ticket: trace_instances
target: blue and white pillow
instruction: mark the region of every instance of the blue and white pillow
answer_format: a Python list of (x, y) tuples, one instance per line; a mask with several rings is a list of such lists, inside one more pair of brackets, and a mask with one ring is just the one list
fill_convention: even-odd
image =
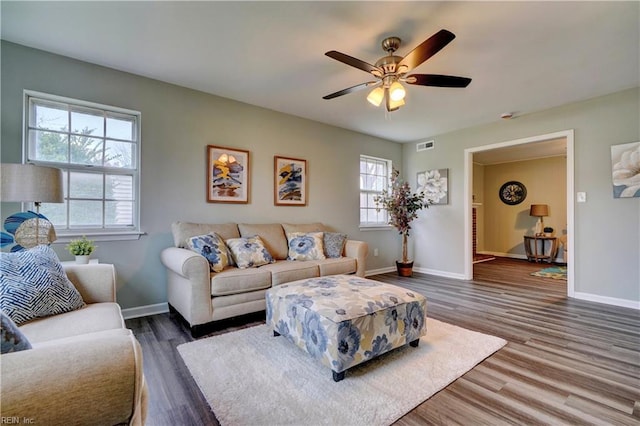
[(0, 350), (1, 354), (31, 349), (32, 347), (30, 343), (18, 327), (4, 312), (0, 311), (0, 342), (1, 346)]
[(323, 238), (324, 248), (324, 252), (327, 258), (338, 258), (342, 257), (343, 252), (347, 237), (347, 235), (342, 233), (330, 232), (325, 232)]
[(40, 245), (33, 248), (13, 253), (0, 253), (0, 309), (18, 325), (36, 318), (54, 315), (78, 309), (85, 305), (81, 295), (68, 279), (55, 252), (48, 245)]
[(223, 239), (217, 233), (212, 233), (204, 235), (195, 236), (188, 239), (187, 244), (188, 248), (205, 257), (209, 263), (211, 272), (221, 272), (225, 267), (229, 265), (229, 251)]
[(302, 261), (307, 260), (316, 260), (325, 259), (323, 239), (323, 232), (311, 232), (309, 233), (297, 232), (287, 234), (289, 248), (288, 253), (288, 260), (298, 260)]
[(256, 235), (251, 237), (228, 239), (226, 243), (235, 261), (237, 267), (241, 269), (256, 267), (275, 262), (275, 261), (271, 254), (269, 253), (260, 237)]

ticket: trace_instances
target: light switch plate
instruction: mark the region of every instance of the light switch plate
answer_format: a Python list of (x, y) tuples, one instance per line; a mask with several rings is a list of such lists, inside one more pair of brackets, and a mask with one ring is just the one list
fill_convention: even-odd
[(578, 203), (585, 203), (587, 200), (587, 196), (586, 192), (577, 192), (576, 197)]

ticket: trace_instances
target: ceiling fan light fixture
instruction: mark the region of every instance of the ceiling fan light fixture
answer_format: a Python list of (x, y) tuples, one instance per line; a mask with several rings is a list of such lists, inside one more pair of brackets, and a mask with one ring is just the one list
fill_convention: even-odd
[(382, 87), (377, 87), (371, 91), (367, 97), (367, 101), (377, 107), (381, 105), (383, 98), (384, 100), (384, 91)]
[[(403, 86), (397, 81), (393, 82), (395, 83), (392, 83), (389, 89), (389, 95), (392, 101), (401, 101), (405, 98), (406, 92)], [(401, 103), (404, 104), (404, 102)]]
[(387, 96), (387, 100), (386, 105), (387, 111), (391, 112), (394, 111), (398, 110), (401, 106), (405, 105), (405, 101), (402, 99), (398, 100), (394, 100), (389, 96)]

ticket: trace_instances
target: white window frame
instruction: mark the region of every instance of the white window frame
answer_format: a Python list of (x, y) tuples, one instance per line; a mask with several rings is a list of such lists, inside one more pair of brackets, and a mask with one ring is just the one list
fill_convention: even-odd
[[(368, 195), (376, 195), (381, 194), (383, 189), (388, 189), (390, 182), (393, 164), (391, 160), (367, 155), (360, 155), (359, 164), (359, 177), (360, 181), (359, 190), (359, 217), (362, 218), (362, 209), (376, 209), (377, 206), (363, 205), (362, 200), (364, 195), (366, 200)], [(374, 162), (379, 164), (383, 164), (386, 170), (385, 183), (386, 181), (386, 188), (383, 188), (379, 191), (367, 189), (363, 189), (362, 184), (363, 181), (367, 175), (371, 175), (371, 173), (364, 173), (360, 172), (363, 161)], [(377, 230), (382, 229), (387, 230), (392, 228), (388, 223), (388, 213), (384, 210), (380, 210), (381, 220), (374, 222), (362, 222), (360, 219), (360, 230)]]
[[(141, 113), (137, 111), (80, 100), (29, 90), (24, 90), (23, 101), (23, 163), (28, 163), (59, 168), (66, 172), (71, 171), (115, 175), (120, 174), (133, 176), (133, 216), (132, 225), (124, 226), (105, 225), (94, 227), (70, 227), (68, 216), (69, 212), (67, 204), (66, 221), (65, 226), (56, 225), (57, 243), (64, 243), (83, 235), (98, 241), (133, 240), (139, 238), (142, 234), (140, 226), (140, 174), (141, 152)], [(101, 111), (104, 115), (105, 121), (108, 116), (123, 116), (133, 119), (135, 124), (135, 135), (136, 153), (134, 163), (131, 168), (122, 168), (54, 162), (31, 158), (29, 138), (29, 130), (38, 128), (30, 126), (30, 116), (31, 112), (30, 103), (32, 99), (39, 101), (60, 103), (76, 109), (88, 108)], [(64, 185), (68, 189), (69, 173), (65, 173), (67, 181)], [(97, 137), (99, 139), (107, 139), (107, 134)], [(103, 194), (101, 203), (108, 201)], [(68, 201), (68, 195), (65, 188), (65, 201)], [(33, 203), (26, 203), (30, 208), (34, 208)], [(101, 213), (104, 221), (104, 212)]]

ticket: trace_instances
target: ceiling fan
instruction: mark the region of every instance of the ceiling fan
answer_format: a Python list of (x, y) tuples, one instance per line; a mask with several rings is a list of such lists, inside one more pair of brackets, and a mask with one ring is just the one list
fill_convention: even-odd
[(404, 57), (394, 55), (402, 40), (397, 37), (387, 37), (382, 42), (382, 48), (389, 54), (379, 59), (374, 65), (334, 50), (325, 53), (325, 55), (336, 60), (369, 73), (378, 79), (363, 83), (326, 95), (322, 99), (331, 99), (370, 87), (375, 87), (367, 97), (367, 101), (378, 107), (384, 99), (387, 111), (394, 111), (404, 104), (405, 90), (401, 83), (405, 83), (414, 85), (444, 87), (461, 88), (467, 87), (471, 81), (471, 78), (434, 74), (406, 74), (437, 53), (455, 38), (454, 34), (446, 30), (442, 29), (419, 45)]

